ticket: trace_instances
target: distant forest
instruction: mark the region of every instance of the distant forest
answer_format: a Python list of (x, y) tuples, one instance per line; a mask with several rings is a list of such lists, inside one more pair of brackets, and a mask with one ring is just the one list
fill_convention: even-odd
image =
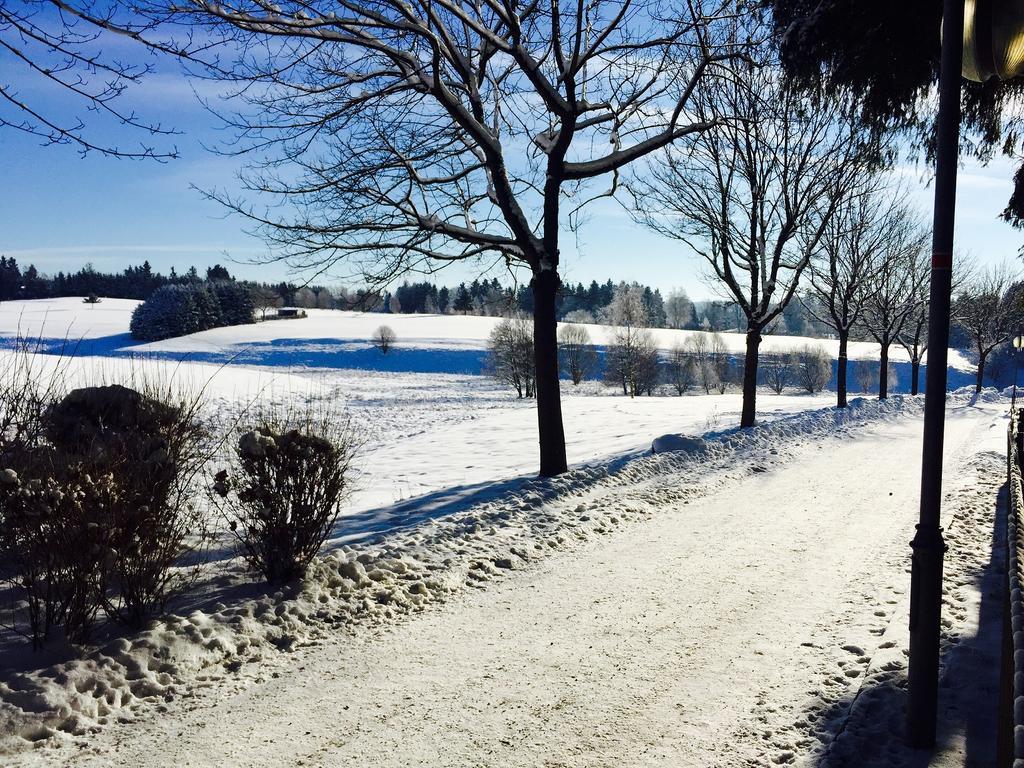
[[(450, 287), (427, 282), (406, 282), (388, 292), (340, 286), (298, 285), (290, 282), (270, 283), (240, 281), (252, 288), (257, 310), (281, 306), (372, 311), (386, 313), (466, 314), (470, 315), (501, 316), (516, 312), (532, 313), (533, 297), (528, 285), (504, 286), (496, 278), (473, 281)], [(180, 274), (173, 267), (167, 275), (154, 271), (148, 261), (116, 273), (103, 273), (88, 264), (75, 272), (58, 272), (53, 275), (41, 274), (33, 264), (22, 270), (15, 259), (0, 255), (0, 301), (94, 295), (101, 298), (147, 299), (160, 286), (233, 280), (228, 269), (217, 263), (201, 272), (194, 267)], [(632, 283), (641, 292), (649, 326), (724, 331), (743, 329), (745, 320), (739, 306), (729, 301), (691, 301), (681, 288), (664, 297), (659, 289)], [(572, 322), (610, 322), (610, 308), (617, 286), (611, 279), (604, 282), (563, 284), (559, 298), (559, 319)], [(826, 337), (828, 332), (799, 301), (792, 303), (768, 332), (779, 334)]]

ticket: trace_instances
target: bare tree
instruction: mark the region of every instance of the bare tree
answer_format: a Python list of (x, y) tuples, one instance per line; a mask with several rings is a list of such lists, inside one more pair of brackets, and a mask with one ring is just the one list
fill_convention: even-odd
[[(917, 287), (918, 295), (915, 308), (908, 318), (898, 336), (898, 341), (907, 353), (911, 364), (910, 393), (916, 396), (919, 392), (920, 367), (928, 347), (928, 332), (930, 297), (930, 276), (919, 276), (915, 274), (910, 277)], [(952, 289), (954, 296), (958, 293), (961, 286), (973, 279), (970, 260), (960, 259), (961, 266), (954, 272)], [(914, 270), (926, 269), (928, 265), (924, 260), (914, 262)]]
[(567, 324), (562, 327), (559, 332), (560, 361), (563, 369), (568, 374), (574, 385), (578, 385), (581, 381), (592, 373), (597, 361), (597, 356), (586, 328), (573, 324)]
[(532, 351), (533, 347), (533, 322), (525, 317), (517, 317), (502, 319), (493, 329), (488, 342), (490, 372), (500, 381), (508, 384), (515, 388), (519, 398), (534, 396), (536, 376)]
[(1006, 265), (987, 269), (963, 286), (953, 305), (953, 317), (962, 329), (969, 335), (978, 358), (976, 376), (976, 391), (981, 392), (988, 355), (999, 345), (1009, 340), (1024, 325), (1024, 284), (1015, 281), (1015, 277)]
[(665, 365), (665, 377), (667, 381), (677, 392), (681, 396), (693, 386), (697, 377), (696, 364), (684, 344), (676, 343), (671, 350)]
[(781, 394), (793, 378), (795, 364), (791, 356), (783, 353), (773, 353), (763, 357), (760, 366), (764, 381), (771, 390), (777, 394)]
[(374, 344), (383, 354), (387, 354), (394, 345), (397, 340), (397, 335), (391, 327), (386, 325), (380, 325), (374, 332), (372, 339)]
[(733, 78), (720, 80), (696, 94), (689, 109), (699, 121), (720, 121), (720, 129), (697, 135), (686, 150), (666, 149), (663, 163), (652, 169), (652, 180), (635, 185), (642, 220), (655, 231), (679, 240), (708, 263), (712, 279), (740, 307), (747, 323), (741, 427), (754, 425), (761, 332), (783, 311), (795, 295), (803, 273), (839, 203), (847, 194), (868, 160), (867, 146), (852, 122), (840, 118), (846, 112), (842, 104), (816, 104), (789, 89), (766, 51), (759, 66), (742, 66)]
[(716, 331), (708, 335), (708, 345), (709, 361), (715, 372), (716, 385), (720, 394), (724, 394), (732, 381), (731, 370), (731, 356), (723, 336)]
[(674, 141), (713, 128), (718, 118), (690, 118), (692, 96), (737, 50), (712, 46), (707, 31), (728, 0), (693, 0), (666, 8), (659, 0), (593, 0), (569, 4), (517, 4), (494, 0), (466, 3), (443, 0), (321, 3), (314, 0), (223, 2), (195, 0), (177, 14), (224, 43), (211, 63), (212, 75), (238, 83), (255, 108), (232, 119), (245, 149), (264, 159), (246, 177), (252, 191), (287, 202), (293, 217), (219, 194), (212, 195), (251, 220), (294, 268), (323, 270), (341, 260), (352, 262), (375, 283), (409, 270), (432, 271), (455, 260), (487, 258), (530, 269), (533, 296), (541, 475), (556, 475), (567, 469), (558, 379), (556, 297), (560, 282), (560, 230), (576, 226), (588, 201), (616, 193), (620, 169)]
[(675, 289), (670, 293), (665, 302), (666, 317), (670, 328), (682, 329), (691, 324), (694, 314), (694, 308), (693, 303), (683, 289)]
[(861, 317), (862, 324), (880, 346), (878, 399), (887, 399), (889, 384), (889, 352), (892, 345), (902, 334), (906, 324), (919, 308), (924, 292), (922, 285), (930, 279), (930, 265), (927, 250), (930, 232), (917, 213), (905, 205), (899, 205), (889, 211), (886, 217), (884, 247), (876, 260)]
[(260, 320), (266, 320), (267, 313), (276, 308), (283, 305), (283, 301), (280, 295), (275, 290), (265, 287), (255, 287), (252, 292), (254, 306), (260, 313)]
[(867, 176), (854, 192), (842, 201), (833, 219), (825, 229), (820, 244), (820, 251), (813, 257), (809, 266), (809, 285), (804, 303), (811, 315), (835, 331), (839, 341), (836, 382), (837, 407), (847, 407), (848, 345), (851, 332), (859, 321), (874, 284), (872, 279), (887, 241), (898, 197), (893, 191), (882, 188), (875, 177)]
[[(93, 152), (114, 157), (163, 160), (178, 156), (175, 148), (160, 149), (142, 142), (133, 148), (100, 141), (95, 137), (113, 127), (164, 141), (177, 131), (144, 120), (125, 105), (125, 92), (152, 70), (150, 64), (131, 64), (108, 52), (115, 37), (139, 39), (152, 24), (151, 19), (133, 14), (126, 3), (98, 3), (93, 0), (0, 0), (0, 49), (5, 55), (5, 82), (0, 84), (0, 128), (12, 129), (42, 140), (45, 144), (73, 146), (83, 153)], [(26, 82), (29, 95), (52, 86), (60, 89), (61, 97), (57, 102), (27, 97), (12, 82)], [(88, 131), (84, 122), (74, 110), (91, 111), (93, 121), (107, 130)]]
[(651, 331), (644, 327), (627, 324), (613, 328), (610, 342), (607, 349), (606, 378), (609, 383), (621, 384), (624, 393), (632, 397), (645, 392), (651, 394), (658, 379), (658, 357), (657, 348)]
[(719, 377), (711, 347), (711, 338), (713, 334), (701, 332), (693, 335), (686, 346), (686, 351), (692, 358), (698, 382), (707, 394), (720, 385)]
[(794, 358), (796, 375), (802, 387), (808, 392), (812, 394), (819, 392), (827, 386), (832, 377), (832, 365), (831, 358), (822, 346), (806, 345), (795, 353)]

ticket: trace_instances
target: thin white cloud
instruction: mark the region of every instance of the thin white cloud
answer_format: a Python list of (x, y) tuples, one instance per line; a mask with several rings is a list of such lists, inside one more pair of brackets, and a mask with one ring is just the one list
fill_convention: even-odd
[(197, 254), (224, 253), (250, 256), (266, 252), (251, 245), (190, 244), (140, 245), (90, 245), (43, 247), (20, 249), (6, 249), (0, 246), (0, 254), (22, 260), (30, 259), (44, 263), (57, 260), (64, 261), (69, 257), (78, 256), (98, 257), (102, 261), (105, 255), (109, 259), (119, 258), (118, 254), (130, 253), (141, 254)]

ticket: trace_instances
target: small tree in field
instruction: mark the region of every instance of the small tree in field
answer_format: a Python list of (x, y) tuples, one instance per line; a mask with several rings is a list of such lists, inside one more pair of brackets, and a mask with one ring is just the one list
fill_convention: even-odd
[(611, 341), (608, 347), (606, 369), (606, 380), (610, 383), (621, 384), (624, 394), (634, 397), (645, 392), (651, 394), (658, 378), (658, 361), (657, 350), (654, 338), (649, 329), (630, 325), (613, 328)]
[(501, 320), (493, 329), (488, 341), (489, 363), (489, 370), (496, 379), (515, 388), (519, 398), (532, 397), (535, 391), (535, 371), (533, 353), (533, 323), (525, 317), (515, 317)]
[(719, 386), (719, 379), (718, 370), (713, 357), (711, 339), (711, 334), (705, 333), (698, 333), (691, 337), (686, 346), (687, 353), (692, 359), (697, 380), (707, 395)]
[(879, 363), (865, 360), (858, 360), (855, 365), (855, 378), (859, 391), (865, 393), (871, 393), (879, 380)]
[(821, 346), (806, 345), (795, 354), (796, 372), (800, 385), (808, 392), (812, 394), (819, 392), (827, 386), (832, 377), (832, 364), (830, 355)]
[(83, 303), (91, 305), (95, 305), (101, 303), (102, 299), (92, 292), (91, 292), (83, 299)]
[(561, 327), (559, 334), (559, 347), (562, 369), (570, 378), (575, 386), (591, 374), (596, 365), (597, 356), (586, 328), (572, 323)]
[(372, 338), (374, 344), (383, 354), (387, 354), (395, 344), (397, 337), (396, 333), (388, 325), (381, 325), (375, 330)]
[(664, 369), (666, 381), (676, 390), (677, 394), (681, 396), (693, 386), (697, 379), (696, 365), (693, 358), (684, 345), (676, 343), (671, 350)]
[(789, 383), (793, 380), (794, 362), (791, 356), (781, 353), (774, 353), (763, 357), (760, 365), (764, 382), (775, 394), (781, 394)]

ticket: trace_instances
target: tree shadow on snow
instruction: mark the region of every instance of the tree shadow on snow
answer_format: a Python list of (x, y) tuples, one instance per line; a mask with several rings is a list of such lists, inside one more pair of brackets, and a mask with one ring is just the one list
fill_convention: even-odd
[[(912, 749), (905, 743), (906, 665), (890, 671), (870, 669), (861, 688), (829, 706), (805, 711), (804, 718), (813, 725), (822, 744), (815, 768), (926, 768), (936, 755), (945, 751), (956, 755), (962, 744), (963, 753), (956, 763), (972, 768), (995, 766), (1003, 600), (1005, 581), (1006, 489), (1005, 484), (991, 502), (998, 505), (988, 560), (985, 567), (967, 575), (980, 588), (981, 598), (977, 634), (951, 643), (944, 637), (942, 648), (936, 745), (931, 749)], [(947, 571), (944, 581), (947, 588), (955, 588)], [(952, 548), (947, 555), (947, 564), (955, 554)], [(944, 603), (943, 616), (950, 608)]]

